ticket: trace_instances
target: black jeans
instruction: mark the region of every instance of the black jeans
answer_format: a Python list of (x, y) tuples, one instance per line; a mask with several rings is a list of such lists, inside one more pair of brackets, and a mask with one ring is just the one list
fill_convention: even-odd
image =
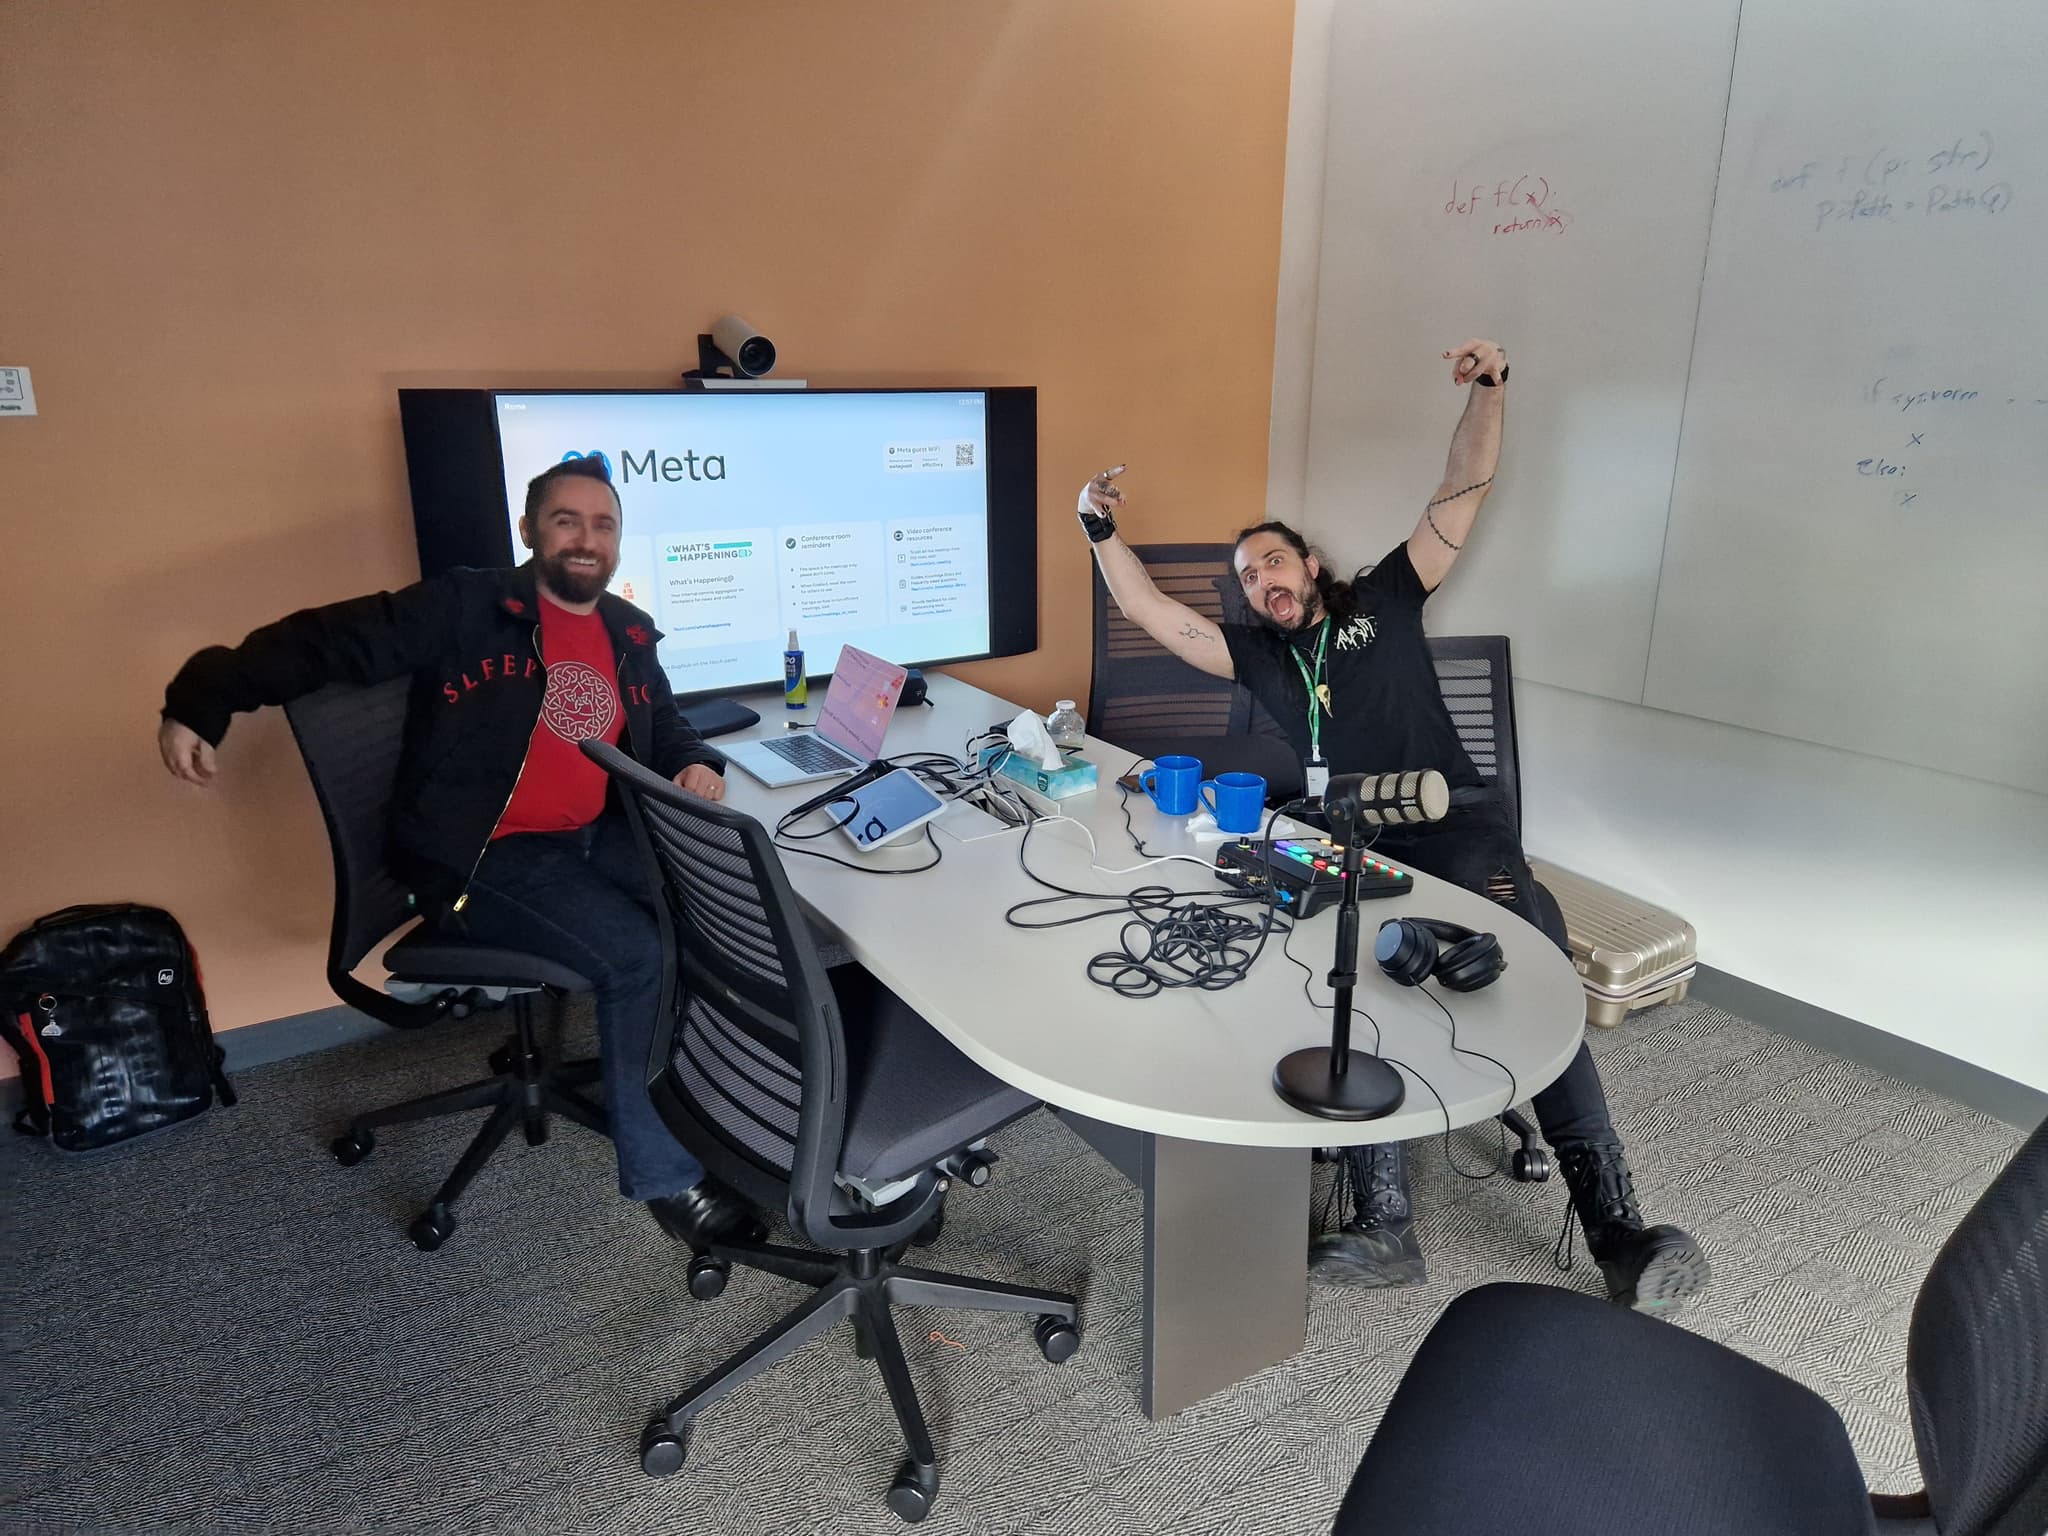
[(444, 918), (444, 926), (470, 940), (539, 955), (575, 970), (594, 984), (604, 1093), (623, 1195), (636, 1201), (677, 1195), (701, 1181), (705, 1172), (659, 1117), (647, 1092), (662, 970), (658, 931), (641, 858), (623, 814), (613, 810), (577, 832), (511, 835), (491, 843), (475, 873), (463, 911)]
[[(1535, 925), (1562, 950), (1569, 952), (1563, 920), (1554, 900), (1537, 883), (1505, 813), (1496, 800), (1453, 808), (1444, 821), (1413, 827), (1383, 828), (1372, 851), (1490, 898)], [(1531, 1102), (1546, 1139), (1560, 1152), (1588, 1144), (1618, 1144), (1600, 1078), (1588, 1048), (1583, 1043), (1562, 1075)]]

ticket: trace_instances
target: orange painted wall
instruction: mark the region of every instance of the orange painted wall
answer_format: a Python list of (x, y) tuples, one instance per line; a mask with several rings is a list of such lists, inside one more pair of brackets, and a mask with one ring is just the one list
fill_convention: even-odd
[(212, 793), (177, 786), (157, 764), (152, 737), (163, 684), (186, 654), (296, 607), (408, 582), (416, 573), (394, 392), (406, 384), (668, 384), (713, 316), (737, 309), (779, 341), (784, 371), (823, 383), (1031, 383), (1041, 389), (1041, 650), (960, 670), (974, 682), (1039, 706), (1086, 688), (1089, 560), (1070, 511), (1078, 483), (1101, 465), (1127, 458), (1141, 538), (1214, 537), (1262, 512), (1292, 19), (1286, 0), (881, 0), (865, 3), (463, 0), (75, 0), (0, 7), (0, 364), (31, 367), (41, 416), (0, 422), (0, 513), (5, 531), (5, 750), (0, 759), (0, 935), (70, 901), (124, 899), (166, 904), (187, 924), (205, 964), (218, 1028), (331, 1006), (321, 973), (331, 874), (316, 811), (277, 711), (236, 722)]

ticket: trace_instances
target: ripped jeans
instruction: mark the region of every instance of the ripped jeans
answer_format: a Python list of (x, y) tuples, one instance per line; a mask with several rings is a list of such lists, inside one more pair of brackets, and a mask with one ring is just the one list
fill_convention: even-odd
[[(1487, 897), (1532, 923), (1561, 949), (1569, 953), (1563, 917), (1552, 897), (1537, 883), (1503, 808), (1496, 799), (1454, 808), (1443, 821), (1413, 827), (1383, 828), (1371, 851)], [(1559, 1153), (1586, 1144), (1618, 1145), (1599, 1074), (1584, 1041), (1563, 1074), (1531, 1101), (1545, 1138)]]

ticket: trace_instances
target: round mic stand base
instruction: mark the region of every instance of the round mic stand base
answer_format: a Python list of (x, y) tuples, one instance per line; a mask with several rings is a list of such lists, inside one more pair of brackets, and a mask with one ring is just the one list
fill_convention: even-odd
[(1328, 979), (1333, 990), (1331, 1042), (1328, 1047), (1310, 1047), (1291, 1052), (1276, 1064), (1273, 1088), (1286, 1103), (1306, 1113), (1335, 1120), (1358, 1121), (1389, 1115), (1404, 1102), (1406, 1086), (1398, 1071), (1374, 1054), (1350, 1049), (1350, 1032), (1359, 927), (1357, 881), (1364, 860), (1356, 816), (1333, 828), (1345, 841), (1340, 867), (1341, 897), (1337, 913), (1334, 962)]
[(1405, 1085), (1398, 1071), (1377, 1057), (1360, 1052), (1350, 1052), (1347, 1070), (1340, 1073), (1332, 1071), (1335, 1055), (1329, 1046), (1314, 1046), (1291, 1052), (1277, 1063), (1272, 1081), (1277, 1094), (1293, 1108), (1328, 1119), (1353, 1121), (1375, 1119), (1394, 1112), (1405, 1100)]

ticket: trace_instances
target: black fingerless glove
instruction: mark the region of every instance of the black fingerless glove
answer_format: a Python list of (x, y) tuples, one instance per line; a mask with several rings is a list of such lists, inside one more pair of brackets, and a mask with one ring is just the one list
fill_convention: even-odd
[(1117, 528), (1113, 516), (1105, 512), (1084, 508), (1077, 511), (1077, 515), (1087, 537), (1091, 544), (1098, 544), (1116, 534)]

